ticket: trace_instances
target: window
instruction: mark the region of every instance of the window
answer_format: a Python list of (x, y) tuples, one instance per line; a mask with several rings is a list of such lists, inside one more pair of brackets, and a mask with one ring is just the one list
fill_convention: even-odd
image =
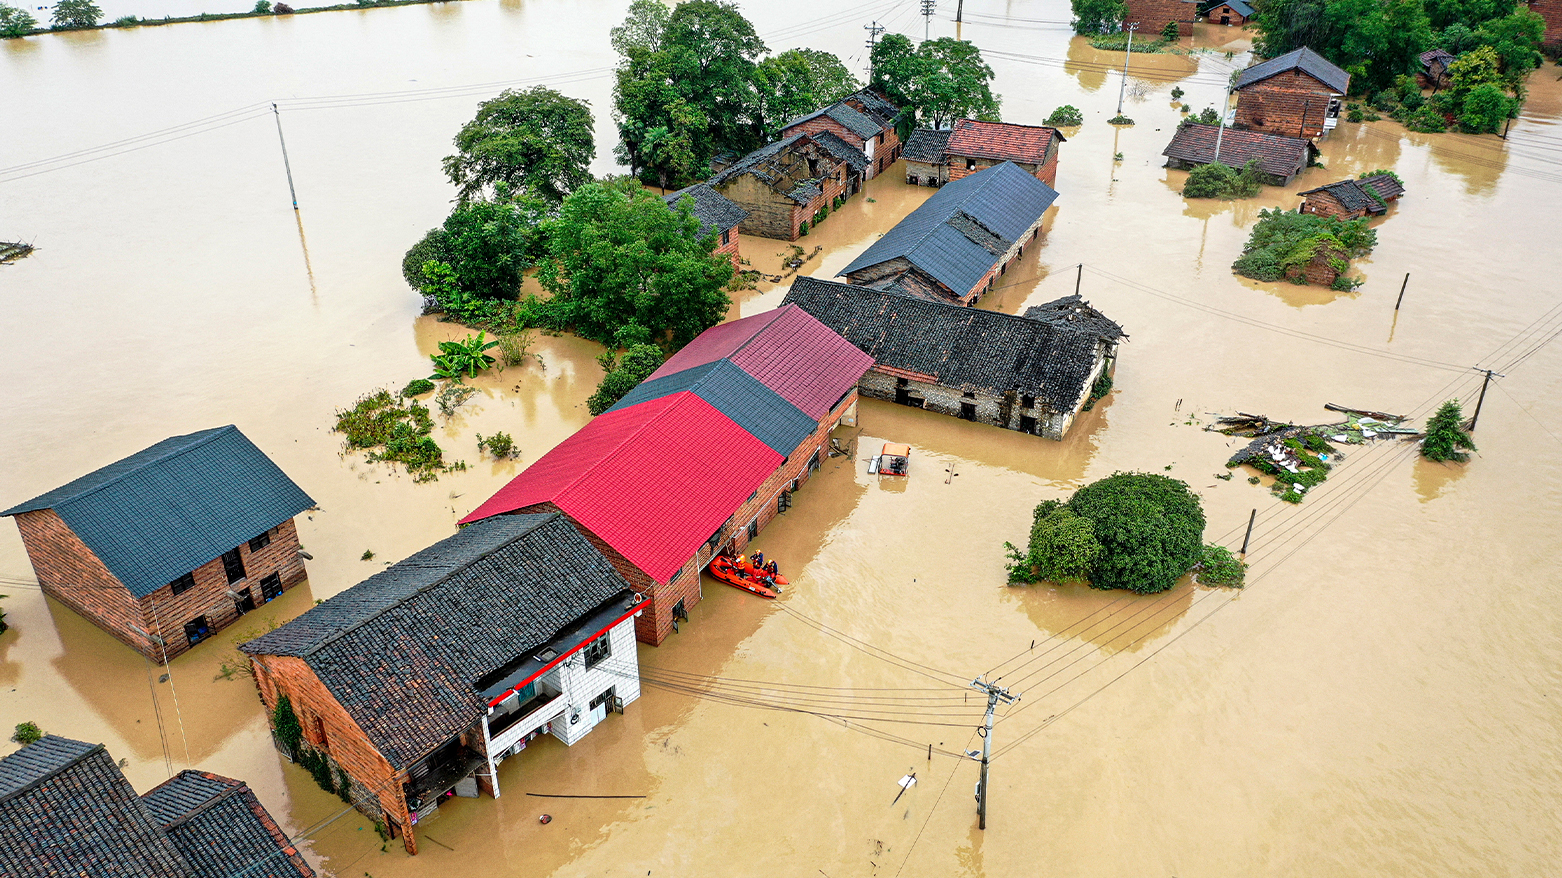
[(676, 582), (683, 572), (682, 568), (678, 569), (680, 570), (675, 571), (669, 580), (669, 584)]
[(265, 577), (261, 580), (260, 585), (263, 602), (269, 602), (282, 595), (283, 589), (279, 574), (274, 573)]
[(223, 554), (221, 558), (225, 573), (229, 584), (236, 583), (246, 578), (246, 572), (242, 562), (239, 549), (235, 548)]
[(747, 525), (748, 540), (752, 540), (758, 537), (759, 531), (759, 526), (756, 518)]
[(607, 658), (611, 656), (611, 648), (610, 637), (604, 635), (587, 644), (583, 652), (586, 668), (592, 668)]
[(976, 161), (973, 157), (973, 159), (966, 159), (966, 169), (969, 171), (974, 171), (976, 168)]
[(271, 541), (271, 533), (267, 531), (249, 540), (248, 544), (251, 552), (257, 552), (263, 549), (269, 545)]
[(973, 403), (961, 403), (961, 408), (959, 416), (960, 419), (970, 420), (974, 421), (976, 418), (976, 405)]
[(1022, 415), (1020, 418), (1020, 431), (1029, 434), (1036, 434), (1037, 420), (1035, 417)]
[(919, 185), (920, 183), (919, 177), (916, 175), (908, 175), (907, 181), (909, 185)]
[(595, 709), (604, 705), (611, 705), (616, 693), (616, 687), (611, 687), (589, 701), (589, 709)]
[(173, 594), (178, 595), (184, 593), (196, 585), (193, 573), (185, 573), (169, 583)]
[(1029, 408), (1033, 408), (1035, 405), (1035, 395), (1025, 394), (1027, 395), (1022, 395), (1021, 400), (1022, 407)]
[(975, 393), (972, 391), (967, 391), (963, 393), (963, 398), (968, 399), (975, 399)]
[(202, 615), (184, 624), (184, 630), (189, 643), (193, 645), (207, 638), (211, 633), (207, 617)]
[(724, 247), (729, 244), (731, 239), (731, 229), (722, 230), (721, 239), (721, 243)]

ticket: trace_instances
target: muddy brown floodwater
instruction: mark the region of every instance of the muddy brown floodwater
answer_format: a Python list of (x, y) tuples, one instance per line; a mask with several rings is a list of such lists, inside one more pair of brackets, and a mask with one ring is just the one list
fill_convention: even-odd
[[(572, 749), (548, 740), (504, 764), (502, 800), (457, 800), (428, 825), (419, 857), (383, 849), (368, 823), (277, 757), (250, 683), (213, 679), (234, 638), (226, 633), (172, 662), (172, 679), (37, 591), (14, 528), (0, 527), (0, 585), (12, 630), (0, 638), (0, 727), (31, 719), (49, 731), (105, 743), (141, 791), (188, 764), (246, 779), (325, 874), (996, 876), (1092, 875), (1536, 876), (1562, 861), (1562, 616), (1557, 605), (1562, 426), (1557, 345), (1520, 356), (1555, 330), (1562, 102), (1556, 66), (1539, 71), (1510, 138), (1409, 134), (1390, 121), (1342, 125), (1322, 143), (1325, 166), (1247, 202), (1184, 202), (1160, 154), (1180, 116), (1168, 92), (1179, 85), (1193, 110), (1218, 103), (1229, 69), (1246, 64), (1249, 41), (1237, 30), (1199, 27), (1192, 56), (1134, 56), (1124, 112), (1138, 124), (1112, 129), (1122, 58), (1069, 38), (1066, 2), (968, 2), (964, 30), (994, 64), (1005, 119), (1037, 123), (1060, 103), (1080, 106), (1087, 120), (1062, 149), (1058, 200), (1044, 235), (983, 306), (1013, 312), (1080, 289), (1129, 331), (1112, 393), (1060, 444), (867, 401), (848, 457), (833, 459), (759, 541), (795, 584), (772, 604), (711, 583), (682, 633), (640, 659), (654, 681), (691, 675), (766, 682), (738, 706), (659, 686)], [(66, 160), (0, 174), (0, 237), (33, 240), (39, 252), (0, 271), (4, 299), (0, 503), (19, 501), (172, 434), (235, 422), (321, 503), (300, 525), (312, 581), (255, 615), (282, 621), (452, 531), (457, 518), (586, 421), (598, 347), (572, 338), (539, 338), (531, 362), (476, 381), (481, 393), (438, 429), (442, 444), (472, 467), (425, 485), (341, 451), (331, 413), (366, 391), (423, 375), (435, 344), (462, 331), (423, 316), (399, 276), (399, 255), (449, 207), (438, 161), (476, 102), (504, 86), (545, 80), (598, 112), (598, 173), (612, 171), (608, 33), (626, 2), (469, 2), (0, 42), (0, 85), (8, 96), (0, 153), (7, 168), (112, 143), (102, 161)], [(1153, 598), (1004, 583), (1002, 542), (1024, 540), (1033, 504), (1126, 468), (1171, 473), (1204, 495), (1211, 538), (1235, 547), (1256, 507), (1250, 587), (1240, 593), (1185, 584)], [(1474, 400), (1477, 361), (1507, 373), (1488, 395), (1477, 435), (1482, 454), (1465, 468), (1419, 463), (1404, 445), (1357, 449), (1301, 507), (1287, 507), (1242, 479), (1216, 480), (1234, 441), (1199, 429), (1211, 413), (1239, 409), (1317, 423), (1328, 401), (1420, 415), (1448, 395)], [(1296, 206), (1296, 191), (1384, 166), (1407, 182), (1353, 293), (1239, 280), (1228, 270), (1260, 208)], [(914, 4), (814, 5), (746, 8), (772, 49), (814, 45), (862, 66), (861, 26), (873, 18), (914, 34)], [(830, 276), (931, 192), (904, 186), (896, 168), (803, 240), (806, 274)], [(972, 760), (980, 703), (965, 683), (986, 671), (1023, 696), (996, 723), (989, 828), (975, 828)], [(292, 216), (271, 117), (216, 113), (279, 102), (302, 211)], [(913, 445), (910, 478), (869, 478), (862, 459), (888, 439)], [(523, 455), (509, 464), (479, 459), (475, 434), (511, 431)], [(785, 243), (744, 238), (753, 266), (779, 275)], [(776, 306), (786, 282), (740, 294), (733, 316)], [(143, 149), (123, 139), (211, 117)], [(642, 795), (636, 799), (545, 799), (530, 794)], [(920, 781), (893, 805), (899, 777), (913, 770)], [(189, 13), (176, 3), (115, 14)], [(1403, 310), (1392, 302), (1410, 272)]]

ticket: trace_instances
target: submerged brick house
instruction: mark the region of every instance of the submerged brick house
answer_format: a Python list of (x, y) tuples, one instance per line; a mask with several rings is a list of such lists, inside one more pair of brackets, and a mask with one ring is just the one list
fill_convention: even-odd
[(302, 746), (326, 757), (333, 773), (346, 772), (351, 803), (417, 853), (416, 826), (451, 795), (500, 797), (498, 765), (544, 733), (571, 745), (640, 695), (632, 620), (642, 607), (624, 579), (561, 515), (504, 515), (474, 524), (392, 566), (239, 648), (250, 656), (258, 691), (273, 720), (284, 695), (302, 730)]
[(235, 427), (231, 425), (171, 438), (0, 513), (14, 517), (42, 590), (147, 657), (157, 661), (176, 656), (307, 577), (293, 518), (315, 503)]
[(1065, 436), (1096, 381), (1113, 367), (1117, 347), (1127, 336), (1120, 327), (1074, 295), (1032, 308), (1020, 316), (935, 302), (891, 290), (875, 290), (803, 276), (795, 281), (783, 302), (801, 307), (873, 357), (874, 365), (858, 385), (862, 395), (935, 411), (946, 415), (1059, 440)]
[(743, 551), (768, 522), (791, 505), (793, 495), (826, 458), (830, 433), (839, 423), (855, 424), (856, 385), (873, 360), (799, 308), (784, 307), (709, 328), (615, 405), (538, 460), (462, 520), (465, 524), (511, 513), (562, 512), (649, 604), (636, 622), (636, 636), (643, 642), (658, 646), (702, 597), (701, 573), (714, 555), (724, 550)]
[(1326, 216), (1331, 216), (1346, 220), (1386, 214), (1389, 204), (1399, 199), (1406, 191), (1395, 178), (1385, 173), (1354, 180), (1348, 179), (1301, 192), (1304, 200), (1298, 212)]
[(1240, 73), (1233, 89), (1237, 99), (1233, 126), (1240, 129), (1306, 139), (1322, 136), (1337, 125), (1342, 100), (1349, 93), (1350, 75), (1309, 48), (1303, 47), (1247, 68)]
[(850, 187), (855, 174), (852, 165), (810, 135), (795, 134), (759, 149), (718, 170), (709, 182), (710, 187), (743, 209), (747, 215), (740, 225), (742, 233), (763, 237), (792, 241), (801, 236), (801, 228), (838, 197), (849, 197), (853, 191)]
[(1562, 48), (1562, 0), (1525, 0), (1529, 10), (1541, 16), (1545, 22), (1545, 28), (1542, 39), (1543, 45), (1554, 48)]
[(1245, 26), (1249, 18), (1255, 14), (1254, 8), (1243, 0), (1227, 0), (1223, 2), (1217, 1), (1208, 5), (1205, 15), (1207, 23), (1225, 26)]
[(1141, 38), (1158, 39), (1169, 23), (1177, 22), (1179, 34), (1185, 36), (1192, 33), (1192, 24), (1197, 20), (1197, 0), (1126, 0), (1127, 13), (1124, 21), (1125, 25), (1137, 25), (1136, 34)]
[(959, 119), (948, 132), (920, 129), (914, 132), (907, 145), (907, 182), (913, 185), (941, 186), (1004, 162), (1012, 162), (1049, 186), (1055, 186), (1059, 146), (1066, 139), (1053, 127)]
[(1448, 71), (1449, 66), (1457, 57), (1440, 47), (1421, 53), (1419, 59), (1422, 68), (1417, 74), (1418, 85), (1422, 88), (1440, 89), (1448, 86), (1452, 80)]
[(1183, 122), (1163, 153), (1167, 158), (1166, 167), (1187, 170), (1217, 161), (1234, 168), (1241, 168), (1254, 158), (1267, 181), (1273, 185), (1288, 185), (1305, 170), (1318, 151), (1309, 140), (1226, 128), (1223, 133), (1217, 125)]
[(1023, 248), (1037, 235), (1045, 213), (1059, 193), (1012, 162), (1005, 162), (945, 185), (843, 269), (840, 274), (854, 284), (891, 289), (957, 304), (974, 304), (1023, 252)]
[(726, 254), (736, 269), (741, 261), (738, 228), (748, 213), (703, 182), (666, 195), (663, 200), (675, 211), (687, 202), (692, 215), (700, 223), (700, 234), (714, 236), (716, 243), (715, 252)]
[(859, 152), (865, 159), (863, 179), (872, 179), (891, 165), (900, 155), (901, 143), (893, 124), (900, 110), (882, 95), (870, 89), (863, 89), (831, 105), (787, 123), (780, 135), (785, 138), (798, 134), (820, 135), (831, 134)]
[(9, 876), (122, 876), (132, 878), (313, 878), (315, 874), (245, 783), (208, 772), (185, 770), (142, 796), (137, 795), (103, 745), (48, 735), (0, 760), (0, 873)]
[(953, 131), (946, 129), (915, 129), (904, 144), (903, 154), (907, 183), (911, 185), (941, 186), (949, 180), (947, 146)]

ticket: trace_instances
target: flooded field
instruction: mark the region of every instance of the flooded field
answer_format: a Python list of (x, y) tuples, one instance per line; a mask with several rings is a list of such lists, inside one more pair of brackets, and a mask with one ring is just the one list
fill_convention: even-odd
[[(1510, 138), (1409, 134), (1394, 123), (1343, 124), (1321, 143), (1325, 166), (1247, 202), (1186, 202), (1160, 155), (1180, 116), (1168, 93), (1179, 85), (1194, 111), (1219, 102), (1229, 69), (1246, 64), (1247, 40), (1226, 28), (1199, 28), (1194, 56), (1134, 56), (1124, 111), (1137, 125), (1112, 129), (1123, 57), (1070, 38), (1066, 2), (970, 2), (963, 30), (997, 70), (1005, 120), (1036, 123), (1065, 102), (1084, 109), (1087, 124), (1067, 137), (1047, 231), (983, 306), (1013, 312), (1079, 290), (1128, 331), (1113, 392), (1059, 444), (877, 402), (864, 403), (851, 457), (833, 458), (759, 541), (795, 584), (771, 604), (710, 582), (683, 633), (641, 654), (647, 695), (571, 749), (549, 738), (502, 767), (503, 799), (456, 800), (422, 829), (422, 853), (411, 859), (274, 752), (251, 683), (217, 678), (234, 630), (158, 669), (38, 591), (14, 526), (0, 523), (0, 589), (12, 631), (0, 637), (0, 729), (28, 719), (51, 732), (104, 743), (142, 792), (188, 764), (245, 779), (328, 876), (513, 875), (1144, 876), (1148, 875), (1535, 876), (1562, 856), (1562, 614), (1555, 602), (1562, 498), (1562, 351), (1553, 345), (1513, 363), (1556, 330), (1562, 90), (1554, 64), (1537, 72)], [(626, 2), (470, 2), (0, 41), (0, 83), (11, 97), (0, 133), (0, 239), (32, 240), (40, 250), (0, 272), (3, 309), (0, 504), (16, 503), (170, 435), (234, 422), (321, 504), (299, 523), (311, 581), (248, 619), (282, 621), (453, 531), (455, 520), (586, 421), (600, 347), (569, 337), (539, 337), (529, 363), (475, 380), (481, 393), (435, 429), (449, 456), (471, 466), (426, 485), (342, 451), (331, 414), (367, 391), (426, 375), (429, 353), (464, 331), (425, 316), (399, 276), (400, 254), (449, 209), (439, 158), (476, 103), (506, 86), (548, 82), (598, 112), (597, 173), (613, 172), (608, 35)], [(1239, 593), (1187, 585), (1154, 597), (1004, 584), (1003, 541), (1023, 541), (1034, 503), (1127, 469), (1170, 473), (1203, 494), (1211, 539), (1236, 547), (1256, 507), (1249, 588)], [(1323, 423), (1328, 402), (1424, 416), (1447, 396), (1474, 402), (1478, 363), (1507, 373), (1486, 396), (1474, 462), (1459, 469), (1420, 462), (1404, 444), (1359, 449), (1300, 507), (1276, 503), (1262, 487), (1215, 479), (1236, 441), (1200, 430), (1212, 412), (1245, 411)], [(1229, 269), (1261, 207), (1295, 207), (1298, 191), (1381, 166), (1406, 180), (1355, 293), (1239, 280)], [(775, 3), (745, 9), (771, 48), (820, 47), (862, 69), (862, 25), (873, 19), (920, 36), (913, 3), (820, 6), (810, 18)], [(803, 239), (805, 274), (830, 276), (933, 191), (905, 186), (897, 168)], [(989, 671), (1022, 696), (996, 723), (989, 828), (976, 830), (971, 759), (982, 705), (967, 681)], [(912, 444), (912, 476), (900, 482), (867, 476), (863, 459), (887, 440)], [(742, 251), (758, 270), (779, 275), (786, 243), (744, 237)], [(292, 213), (269, 101), (280, 108), (302, 211)], [(519, 461), (481, 459), (475, 434), (513, 433)], [(786, 281), (739, 294), (733, 317), (777, 306)], [(104, 143), (108, 158), (23, 166)], [(890, 806), (910, 770), (920, 782)]]

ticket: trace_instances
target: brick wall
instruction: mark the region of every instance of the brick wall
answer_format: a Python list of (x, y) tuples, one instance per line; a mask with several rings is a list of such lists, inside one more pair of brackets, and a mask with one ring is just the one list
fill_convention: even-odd
[(1215, 24), (1245, 25), (1246, 19), (1244, 15), (1230, 7), (1225, 5), (1210, 10), (1205, 20)]
[(1557, 44), (1562, 43), (1562, 0), (1529, 0), (1529, 9), (1533, 12), (1542, 16), (1545, 22), (1545, 30), (1543, 36), (1543, 42), (1547, 44)]
[(416, 854), (417, 849), (403, 792), (404, 774), (393, 769), (352, 718), (302, 659), (282, 656), (253, 656), (251, 660), (256, 685), (270, 719), (280, 694), (286, 694), (303, 727), (305, 739), (311, 747), (324, 753), (353, 779), (352, 799), (355, 807), (373, 820), (380, 821), (400, 835), (408, 853)]
[[(850, 167), (832, 157), (811, 141), (803, 141), (800, 146), (781, 155), (776, 161), (785, 171), (785, 176), (774, 183), (767, 183), (748, 173), (740, 174), (717, 187), (723, 195), (748, 211), (749, 215), (738, 227), (743, 233), (781, 240), (796, 241), (800, 236), (801, 222), (811, 222), (819, 210), (832, 204), (835, 197), (849, 195)], [(817, 184), (823, 193), (806, 204), (799, 204), (787, 195), (799, 181), (811, 179), (810, 159), (820, 176)]]
[(1234, 127), (1293, 137), (1311, 138), (1321, 136), (1331, 98), (1331, 90), (1312, 77), (1299, 71), (1289, 71), (1237, 90), (1237, 104)]
[(1136, 38), (1157, 39), (1169, 22), (1179, 22), (1179, 35), (1191, 34), (1191, 25), (1196, 17), (1197, 4), (1192, 0), (1127, 0), (1126, 24), (1138, 23)]
[(1366, 215), (1365, 209), (1353, 211), (1348, 209), (1329, 193), (1325, 191), (1307, 194), (1299, 212), (1329, 217), (1338, 217), (1342, 219), (1354, 219)]
[[(739, 248), (739, 228), (734, 228), (718, 234), (717, 239), (718, 246), (714, 252), (728, 255), (734, 269), (741, 269), (741, 256)], [(727, 237), (727, 243), (721, 243), (721, 237), (724, 233)]]

